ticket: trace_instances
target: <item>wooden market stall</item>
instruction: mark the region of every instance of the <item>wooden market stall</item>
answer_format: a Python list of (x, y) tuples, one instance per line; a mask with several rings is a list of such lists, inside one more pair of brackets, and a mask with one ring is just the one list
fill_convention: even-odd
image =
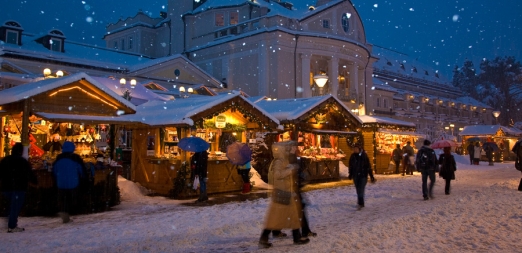
[(378, 174), (390, 174), (395, 173), (395, 166), (390, 166), (391, 155), (397, 144), (399, 144), (402, 149), (409, 140), (416, 153), (418, 148), (420, 148), (419, 143), (426, 137), (423, 134), (415, 133), (415, 124), (385, 117), (362, 115), (358, 116), (363, 123), (361, 130), (363, 138), (363, 145), (373, 166), (374, 171)]
[(495, 162), (501, 162), (505, 160), (515, 160), (516, 156), (511, 150), (513, 146), (522, 136), (522, 131), (515, 128), (498, 125), (473, 125), (471, 126), (465, 126), (459, 134), (462, 138), (462, 145), (464, 154), (468, 156), (467, 146), (471, 143), (479, 142), (481, 145), (487, 142), (495, 142), (500, 150), (500, 154), (494, 152), (493, 156)]
[[(4, 129), (4, 150), (9, 151), (11, 145), (18, 141), (28, 148), (29, 159), (38, 178), (38, 185), (31, 186), (28, 192), (25, 213), (33, 215), (49, 215), (56, 211), (56, 192), (54, 188), (51, 165), (63, 142), (67, 140), (75, 142), (77, 153), (83, 156), (85, 162), (96, 160), (93, 156), (97, 151), (93, 144), (100, 129), (94, 129), (101, 122), (108, 124), (118, 121), (119, 115), (135, 113), (135, 106), (111, 91), (84, 73), (81, 73), (60, 78), (49, 78), (0, 91), (0, 108)], [(106, 165), (98, 167), (93, 178), (92, 187), (81, 188), (79, 193), (82, 204), (87, 204), (78, 209), (72, 213), (84, 213), (96, 211), (102, 211), (111, 206), (119, 203), (119, 190), (117, 186), (117, 168)], [(48, 143), (52, 144), (50, 149), (43, 147)]]
[(340, 176), (339, 172), (340, 162), (344, 162), (347, 166), (347, 159), (351, 152), (351, 144), (357, 141), (357, 126), (361, 124), (356, 117), (345, 107), (343, 103), (331, 95), (316, 97), (292, 99), (271, 100), (263, 99), (258, 100), (256, 104), (279, 120), (284, 127), (284, 132), (279, 135), (278, 141), (294, 140), (298, 142), (300, 154), (301, 169), (306, 180), (313, 182), (339, 180)]
[(210, 143), (210, 153), (207, 167), (208, 175), (207, 190), (208, 194), (236, 191), (242, 190), (242, 180), (235, 168), (228, 160), (225, 155), (227, 146), (235, 141), (246, 142), (257, 131), (267, 132), (276, 130), (279, 126), (279, 121), (261, 110), (255, 105), (236, 92), (225, 94), (219, 94), (215, 96), (203, 96), (195, 95), (165, 102), (151, 101), (139, 106), (136, 115), (125, 116), (137, 120), (143, 120), (149, 126), (143, 127), (133, 127), (132, 143), (133, 142), (131, 179), (158, 194), (178, 198), (196, 196), (197, 192), (191, 189), (189, 162), (190, 157), (189, 153), (177, 147), (177, 142), (184, 137), (193, 136), (198, 136)]

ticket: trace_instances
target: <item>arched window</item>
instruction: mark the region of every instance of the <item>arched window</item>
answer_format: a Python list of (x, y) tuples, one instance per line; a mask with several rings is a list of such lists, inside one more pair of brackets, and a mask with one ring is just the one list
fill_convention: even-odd
[(350, 13), (346, 13), (342, 15), (342, 25), (343, 29), (347, 34), (349, 31), (349, 19), (351, 15)]

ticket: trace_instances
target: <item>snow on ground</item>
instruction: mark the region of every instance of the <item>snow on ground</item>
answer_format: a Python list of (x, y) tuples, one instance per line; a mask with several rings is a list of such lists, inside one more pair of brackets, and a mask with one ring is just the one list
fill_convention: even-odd
[[(485, 162), (478, 166), (469, 165), (469, 158), (457, 156), (458, 168), (451, 195), (444, 195), (443, 181), (437, 177), (434, 199), (426, 201), (422, 198), (420, 173), (416, 173), (412, 176), (377, 175), (377, 183), (368, 185), (366, 192), (366, 207), (360, 211), (356, 210), (356, 195), (353, 185), (309, 191), (304, 193), (311, 203), (307, 209), (312, 230), (318, 233), (309, 244), (302, 246), (293, 245), (290, 237), (282, 239), (270, 239), (274, 247), (259, 252), (502, 252), (519, 252), (522, 247), (522, 192), (517, 191), (520, 175), (512, 163), (502, 163), (488, 166)], [(173, 200), (161, 197), (145, 197), (146, 189), (120, 178), (119, 184), (122, 194), (122, 203), (108, 212), (86, 215), (74, 216), (72, 223), (62, 224), (58, 217), (20, 217), (19, 225), (27, 229), (21, 233), (0, 233), (0, 252), (245, 252), (258, 251), (257, 242), (263, 227), (263, 222), (269, 199), (260, 199), (209, 206), (188, 206), (180, 204), (194, 200)], [(6, 227), (6, 220), (2, 219), (1, 226)]]

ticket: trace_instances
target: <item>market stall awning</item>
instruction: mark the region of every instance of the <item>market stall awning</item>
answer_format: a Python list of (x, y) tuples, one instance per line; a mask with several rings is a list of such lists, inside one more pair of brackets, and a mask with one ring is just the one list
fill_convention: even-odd
[(402, 131), (397, 131), (389, 129), (378, 129), (378, 131), (384, 133), (388, 133), (398, 135), (405, 135), (414, 136), (420, 138), (426, 138), (426, 135), (424, 134), (414, 132)]
[(403, 121), (391, 118), (379, 116), (361, 115), (357, 117), (359, 117), (363, 124), (369, 124), (373, 123), (378, 124), (382, 124), (393, 125), (411, 127), (416, 127), (415, 123)]
[(327, 135), (356, 135), (357, 133), (358, 132), (347, 131), (343, 131), (325, 130), (312, 130), (313, 133)]
[(90, 124), (123, 124), (127, 125), (132, 124), (138, 124), (145, 125), (141, 122), (137, 122), (132, 120), (128, 118), (115, 116), (100, 116), (78, 115), (65, 114), (49, 113), (36, 113), (36, 115), (44, 119), (49, 121), (60, 122), (81, 123)]
[(465, 126), (463, 130), (458, 134), (461, 136), (493, 136), (491, 135), (505, 136), (518, 137), (522, 136), (522, 131), (517, 129), (503, 126), (499, 125), (475, 125), (471, 126)]

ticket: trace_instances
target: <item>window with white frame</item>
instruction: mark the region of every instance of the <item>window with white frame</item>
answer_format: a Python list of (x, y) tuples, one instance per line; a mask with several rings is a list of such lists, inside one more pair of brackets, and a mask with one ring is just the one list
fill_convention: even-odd
[(381, 100), (382, 99), (378, 98), (376, 100), (376, 105), (377, 107), (381, 107)]
[(330, 28), (330, 20), (326, 19), (324, 19), (323, 21), (322, 19), (322, 24), (323, 28)]

